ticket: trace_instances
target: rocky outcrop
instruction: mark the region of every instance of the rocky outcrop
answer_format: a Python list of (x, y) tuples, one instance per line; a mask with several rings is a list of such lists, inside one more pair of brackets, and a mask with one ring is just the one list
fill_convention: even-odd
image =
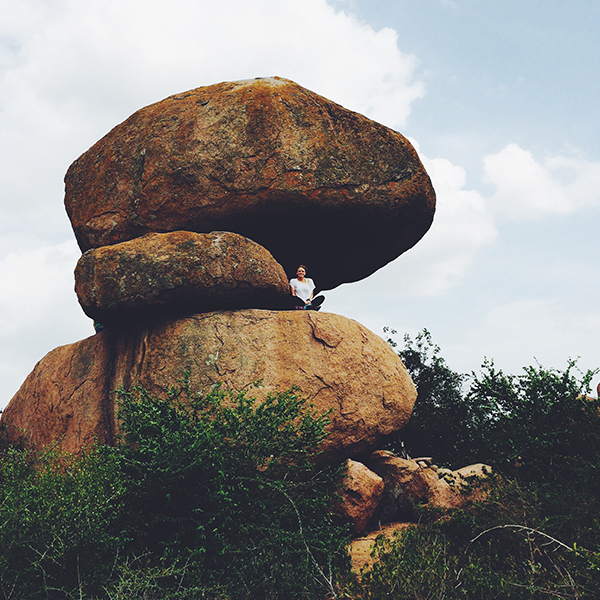
[[(440, 469), (431, 462), (432, 458), (414, 459), (404, 459), (389, 451), (377, 450), (366, 459), (367, 465), (353, 461), (347, 472), (356, 473), (356, 482), (348, 478), (343, 482), (349, 491), (342, 490), (340, 494), (351, 509), (344, 510), (344, 504), (337, 510), (351, 525), (352, 531), (358, 534), (362, 533), (366, 526), (372, 530), (377, 530), (389, 523), (409, 523), (417, 521), (427, 512), (430, 516), (438, 511), (442, 514), (449, 510), (461, 509), (472, 503), (486, 501), (490, 497), (492, 468), (483, 464), (472, 465), (453, 471), (446, 469)], [(383, 480), (383, 491), (378, 491), (379, 501), (375, 507), (369, 500), (369, 482)], [(371, 513), (370, 521), (364, 522), (367, 511)]]
[[(2, 416), (12, 442), (25, 435), (29, 444), (39, 448), (59, 440), (62, 449), (74, 452), (95, 441), (113, 444), (116, 427), (114, 393), (120, 385), (128, 388), (139, 382), (154, 394), (161, 394), (180, 379), (185, 369), (191, 372), (191, 387), (203, 392), (219, 382), (231, 390), (246, 390), (259, 401), (271, 392), (280, 392), (296, 384), (320, 413), (331, 409), (329, 433), (322, 446), (321, 461), (332, 463), (374, 448), (385, 437), (399, 430), (409, 418), (416, 395), (416, 390), (401, 360), (383, 340), (358, 323), (334, 314), (296, 311), (239, 310), (198, 314), (183, 318), (172, 318), (125, 327), (113, 327), (80, 342), (55, 349), (40, 361), (12, 400)], [(252, 389), (253, 382), (260, 382), (258, 388)]]
[[(1, 422), (11, 444), (23, 443), (37, 450), (52, 446), (76, 454), (91, 443), (114, 444), (118, 438), (117, 389), (140, 385), (160, 398), (188, 372), (190, 388), (203, 394), (218, 384), (233, 392), (244, 391), (259, 402), (296, 385), (316, 413), (327, 414), (330, 421), (317, 461), (336, 466), (348, 458), (367, 455), (408, 422), (417, 391), (400, 358), (383, 340), (355, 321), (316, 310), (294, 310), (287, 279), (301, 262), (321, 290), (363, 279), (416, 244), (432, 224), (436, 193), (414, 149), (402, 135), (282, 78), (268, 78), (218, 84), (176, 95), (140, 110), (116, 127), (72, 164), (66, 175), (65, 205), (83, 255), (76, 268), (76, 291), (83, 310), (106, 328), (91, 338), (53, 350), (37, 364), (2, 415)], [(357, 534), (372, 520), (391, 519), (427, 497), (439, 477), (427, 463), (403, 464), (382, 453), (369, 466), (349, 460), (342, 512)]]
[(398, 535), (402, 535), (406, 530), (418, 526), (414, 523), (402, 522), (393, 522), (384, 524), (363, 536), (353, 539), (348, 548), (348, 552), (351, 560), (351, 569), (360, 579), (361, 573), (365, 573), (372, 568), (375, 562), (375, 558), (372, 553), (376, 540), (379, 536), (383, 536), (390, 544)]
[(161, 234), (152, 233), (130, 241), (87, 251), (79, 260), (75, 273), (75, 288), (80, 304), (87, 315), (105, 324), (128, 321), (163, 314), (191, 313), (222, 309), (253, 308), (284, 308), (290, 296), (288, 280), (283, 269), (266, 249), (245, 237), (229, 232), (216, 232), (205, 234), (179, 231)]
[(310, 275), (322, 290), (363, 279), (413, 246), (431, 226), (436, 200), (432, 185), (413, 147), (401, 134), (342, 107), (290, 81), (277, 77), (211, 85), (175, 95), (138, 111), (104, 137), (72, 164), (67, 173), (65, 204), (81, 249), (86, 250), (129, 240), (149, 232), (225, 230), (242, 234), (267, 248), (291, 276), (299, 262), (308, 265)]
[(442, 511), (462, 508), (470, 503), (485, 501), (489, 495), (491, 467), (483, 464), (471, 465), (454, 471), (439, 468), (431, 463), (432, 458), (416, 459), (403, 459), (388, 451), (374, 451), (366, 461), (370, 469), (384, 479), (385, 486), (380, 504), (374, 514), (374, 519), (384, 522), (413, 519), (421, 513), (421, 509), (414, 510), (420, 504), (425, 509), (441, 509)]
[[(410, 520), (413, 505), (427, 501), (429, 485), (428, 469), (422, 469), (416, 461), (403, 459), (388, 451), (379, 450), (372, 453), (367, 462), (369, 468), (382, 478), (385, 484), (383, 496), (376, 515), (377, 520), (381, 522), (390, 522), (404, 518)], [(436, 474), (435, 480), (439, 479)]]
[(444, 469), (439, 472), (439, 478), (433, 480), (429, 490), (427, 507), (445, 510), (462, 508), (469, 503), (485, 501), (489, 497), (490, 487), (490, 477), (492, 473), (491, 467), (481, 463), (464, 467), (455, 471)]
[(384, 487), (384, 483), (382, 479), (370, 470), (362, 463), (349, 459), (345, 463), (346, 472), (341, 491), (341, 500), (336, 509), (337, 514), (345, 521), (349, 523), (352, 531), (356, 535), (361, 534), (372, 516), (374, 510), (379, 504)]

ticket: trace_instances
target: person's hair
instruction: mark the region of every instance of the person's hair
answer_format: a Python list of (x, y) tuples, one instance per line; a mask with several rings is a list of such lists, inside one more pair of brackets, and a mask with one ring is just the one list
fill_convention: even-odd
[(307, 270), (307, 269), (305, 265), (301, 264), (297, 266), (296, 272), (299, 268), (303, 268), (306, 272)]

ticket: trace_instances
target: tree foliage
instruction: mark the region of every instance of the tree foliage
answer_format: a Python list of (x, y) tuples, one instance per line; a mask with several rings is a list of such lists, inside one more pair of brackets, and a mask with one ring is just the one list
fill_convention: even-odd
[(600, 408), (598, 400), (590, 397), (590, 384), (597, 371), (579, 372), (575, 361), (569, 361), (564, 372), (537, 366), (525, 367), (520, 375), (506, 375), (490, 361), (485, 361), (479, 374), (457, 374), (448, 367), (426, 329), (413, 340), (406, 335), (404, 347), (398, 352), (417, 385), (418, 397), (411, 421), (391, 444), (392, 449), (414, 455), (430, 455), (439, 463), (456, 468), (477, 462), (488, 463), (497, 474), (489, 501), (449, 515), (444, 519), (410, 530), (392, 541), (381, 538), (375, 548), (376, 564), (351, 591), (351, 597), (373, 600), (392, 597), (399, 600), (497, 598), (525, 599), (558, 598), (596, 598), (600, 585)]
[[(587, 462), (596, 462), (600, 449), (600, 407), (597, 400), (590, 397), (590, 384), (597, 371), (578, 372), (576, 361), (569, 361), (564, 371), (544, 368), (540, 365), (525, 367), (521, 375), (509, 375), (496, 368), (493, 361), (484, 361), (480, 372), (467, 375), (453, 372), (440, 355), (440, 348), (432, 343), (430, 332), (425, 330), (413, 339), (405, 335), (405, 345), (398, 353), (412, 377), (419, 393), (410, 422), (400, 433), (396, 445), (402, 440), (411, 455), (433, 455), (439, 463), (455, 468), (476, 462), (486, 462), (505, 473), (538, 479), (559, 472), (563, 457), (578, 457)], [(396, 342), (390, 338), (391, 345), (396, 346)]]

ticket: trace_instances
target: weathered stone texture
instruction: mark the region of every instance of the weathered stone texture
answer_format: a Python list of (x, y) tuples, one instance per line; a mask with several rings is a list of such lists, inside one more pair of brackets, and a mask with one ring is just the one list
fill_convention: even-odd
[(378, 537), (383, 535), (391, 543), (399, 533), (400, 535), (408, 529), (417, 526), (415, 523), (401, 522), (395, 522), (393, 523), (383, 524), (363, 537), (353, 539), (348, 548), (351, 562), (351, 570), (360, 578), (361, 574), (368, 572), (374, 565), (375, 559), (372, 555), (373, 548)]
[(299, 262), (308, 265), (310, 275), (321, 289), (331, 289), (341, 283), (363, 279), (413, 246), (431, 226), (436, 198), (429, 178), (412, 146), (401, 134), (342, 107), (281, 77), (216, 84), (181, 93), (140, 110), (105, 136), (71, 165), (67, 173), (65, 204), (82, 251), (131, 239), (147, 233), (186, 230), (200, 232), (223, 230), (239, 233), (266, 247), (291, 276)]
[(59, 449), (74, 453), (80, 453), (82, 449), (97, 442), (103, 443), (114, 439), (115, 424), (114, 411), (114, 402), (111, 355), (96, 335), (76, 343), (56, 348), (39, 361), (1, 415), (0, 423), (5, 426), (9, 443), (41, 449), (56, 444)]
[[(180, 378), (185, 370), (190, 370), (192, 386), (202, 392), (218, 382), (233, 390), (247, 390), (259, 400), (269, 393), (282, 391), (294, 384), (299, 386), (320, 413), (331, 409), (329, 435), (322, 445), (324, 462), (332, 463), (374, 448), (385, 437), (399, 430), (409, 418), (416, 395), (415, 387), (400, 359), (383, 340), (355, 321), (334, 314), (296, 311), (240, 310), (228, 312), (214, 312), (127, 327), (113, 327), (83, 341), (53, 350), (34, 368), (1, 417), (13, 442), (19, 437), (21, 427), (35, 447), (46, 445), (62, 434), (61, 448), (75, 452), (95, 438), (106, 443), (114, 442), (114, 390), (141, 382), (152, 394), (161, 393)], [(260, 388), (252, 389), (252, 383), (259, 380)]]
[(289, 285), (285, 272), (266, 249), (245, 237), (229, 232), (214, 232), (207, 234), (179, 231), (165, 234), (152, 233), (130, 241), (87, 251), (79, 260), (75, 273), (75, 290), (85, 314), (105, 324), (158, 314), (242, 308), (280, 308), (290, 298)]
[(356, 535), (361, 534), (369, 521), (380, 500), (384, 487), (383, 479), (371, 471), (362, 463), (349, 459), (345, 462), (346, 474), (343, 484), (341, 494), (342, 498), (336, 509), (337, 514), (350, 524), (352, 532)]
[(477, 463), (454, 471), (446, 472), (430, 487), (428, 498), (428, 508), (439, 508), (444, 510), (461, 508), (471, 502), (485, 502), (489, 497), (490, 493), (492, 468), (488, 465)]
[(415, 461), (403, 459), (388, 451), (378, 450), (373, 452), (366, 462), (369, 468), (379, 475), (384, 480), (385, 486), (381, 502), (377, 510), (377, 518), (382, 522), (390, 522), (403, 517), (408, 519), (412, 512), (412, 508), (416, 503), (427, 502), (429, 483), (425, 473), (430, 469), (423, 469)]

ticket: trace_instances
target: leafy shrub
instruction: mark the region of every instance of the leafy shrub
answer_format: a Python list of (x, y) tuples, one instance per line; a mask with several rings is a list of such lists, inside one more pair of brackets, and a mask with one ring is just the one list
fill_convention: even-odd
[(294, 390), (270, 396), (259, 406), (243, 393), (232, 395), (218, 388), (205, 397), (193, 394), (185, 384), (181, 390), (171, 392), (167, 403), (153, 398), (142, 388), (119, 392), (126, 444), (122, 448), (122, 468), (128, 479), (128, 505), (132, 507), (130, 552), (150, 551), (160, 557), (184, 557), (195, 568), (185, 576), (189, 582), (218, 586), (226, 583), (233, 598), (293, 598), (320, 593), (331, 584), (332, 568), (344, 562), (346, 533), (332, 524), (328, 509), (337, 478), (331, 472), (319, 471), (309, 459), (325, 435), (326, 416), (312, 413)]
[(0, 461), (0, 598), (56, 598), (79, 597), (78, 589), (86, 588), (98, 588), (110, 577), (116, 549), (122, 544), (118, 529), (124, 506), (124, 487), (118, 462), (112, 454), (96, 447), (88, 451), (77, 459), (52, 452), (36, 457), (30, 453), (8, 449)]
[[(412, 456), (433, 456), (440, 465), (459, 467), (469, 463), (474, 455), (472, 439), (477, 433), (474, 411), (464, 393), (466, 376), (452, 371), (440, 355), (440, 348), (433, 344), (430, 333), (426, 329), (413, 340), (407, 334), (404, 338), (404, 346), (398, 353), (410, 374), (417, 389), (418, 395), (410, 420), (392, 443), (392, 449), (399, 453), (403, 453), (405, 449)], [(393, 347), (397, 347), (397, 343), (390, 337), (387, 341)], [(393, 335), (397, 332), (385, 327), (384, 332)]]
[[(452, 371), (440, 355), (440, 348), (432, 343), (430, 332), (425, 330), (413, 340), (408, 335), (404, 337), (405, 346), (398, 352), (417, 387), (418, 397), (410, 422), (400, 433), (400, 438), (413, 455), (432, 454), (441, 463), (457, 468), (468, 462), (491, 462), (504, 472), (514, 471), (515, 465), (532, 473), (534, 479), (542, 470), (546, 476), (550, 464), (554, 465), (558, 456), (580, 457), (584, 460), (596, 461), (599, 444), (600, 404), (589, 396), (591, 380), (599, 370), (578, 373), (575, 361), (569, 361), (564, 372), (537, 366), (524, 367), (522, 375), (508, 375), (497, 369), (492, 361), (485, 361), (480, 374), (465, 375)], [(392, 346), (398, 346), (393, 339), (388, 339)], [(385, 332), (396, 333), (386, 328)]]
[(78, 458), (49, 453), (41, 457), (14, 450), (7, 451), (0, 461), (0, 597), (23, 600), (43, 598), (179, 599), (320, 598), (333, 587), (333, 573), (346, 567), (346, 531), (332, 524), (328, 508), (338, 478), (335, 472), (319, 471), (309, 459), (325, 435), (326, 416), (314, 413), (295, 389), (273, 395), (260, 405), (243, 394), (231, 394), (217, 387), (205, 397), (192, 393), (186, 380), (179, 389), (172, 388), (165, 398), (152, 397), (143, 387), (118, 391), (123, 440), (117, 448), (97, 447)]
[(514, 524), (525, 517), (536, 519), (535, 498), (516, 484), (505, 482), (493, 489), (492, 501), (473, 510), (456, 512), (429, 525), (419, 525), (399, 533), (391, 541), (380, 535), (374, 547), (375, 562), (372, 569), (364, 573), (360, 582), (355, 581), (344, 588), (343, 597), (367, 600), (380, 600), (391, 598), (398, 600), (425, 600), (494, 599), (535, 600), (545, 598), (582, 598), (595, 599), (600, 582), (600, 554), (565, 544), (534, 526)]

